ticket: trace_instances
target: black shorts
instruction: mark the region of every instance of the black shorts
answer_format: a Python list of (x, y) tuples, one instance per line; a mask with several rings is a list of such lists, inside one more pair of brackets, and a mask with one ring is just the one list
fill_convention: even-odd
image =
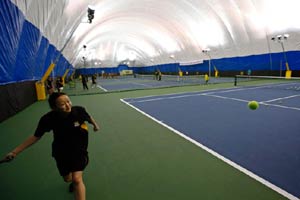
[(66, 155), (55, 156), (56, 164), (58, 169), (61, 176), (65, 176), (72, 172), (81, 171), (82, 171), (85, 169), (89, 162), (89, 159), (88, 154), (84, 153), (79, 153), (81, 154), (71, 154), (66, 156)]

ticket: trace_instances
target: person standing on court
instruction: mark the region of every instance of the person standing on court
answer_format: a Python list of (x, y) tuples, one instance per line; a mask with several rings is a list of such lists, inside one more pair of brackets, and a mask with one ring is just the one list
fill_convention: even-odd
[(47, 132), (53, 131), (54, 139), (52, 145), (52, 155), (56, 161), (57, 168), (60, 174), (63, 178), (65, 182), (72, 182), (69, 187), (70, 192), (74, 191), (75, 200), (85, 200), (85, 186), (83, 180), (83, 172), (89, 161), (88, 153), (87, 149), (88, 145), (88, 127), (86, 123), (87, 122), (93, 125), (94, 131), (98, 131), (99, 127), (95, 120), (88, 114), (84, 107), (78, 106), (72, 106), (71, 100), (69, 98), (65, 93), (54, 92), (50, 96), (48, 100), (51, 110), (47, 113), (43, 115), (40, 119), (34, 134), (29, 137), (4, 157), (8, 161), (14, 159), (17, 155), (30, 146), (40, 140), (43, 135)]
[(209, 78), (209, 77), (206, 73), (204, 76), (205, 84), (208, 84)]
[(81, 75), (82, 83), (84, 91), (86, 88), (88, 91), (87, 81), (88, 81), (86, 76), (85, 75)]
[(97, 81), (96, 83), (97, 76), (98, 75), (94, 74), (92, 76), (92, 83), (91, 87), (93, 88), (97, 86)]
[(50, 76), (48, 76), (46, 83), (47, 94), (48, 93), (50, 96), (54, 91), (53, 78)]
[(56, 88), (58, 92), (61, 92), (63, 89), (63, 81), (62, 77), (57, 77), (56, 82)]

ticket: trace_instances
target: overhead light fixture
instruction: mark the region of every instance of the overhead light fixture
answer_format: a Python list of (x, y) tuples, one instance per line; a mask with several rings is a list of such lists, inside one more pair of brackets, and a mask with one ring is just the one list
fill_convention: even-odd
[(284, 39), (287, 39), (289, 36), (289, 34), (284, 34)]
[(289, 38), (289, 34), (285, 33), (286, 34), (280, 34), (276, 36), (271, 37), (271, 39), (272, 41), (281, 43), (285, 41), (283, 40), (287, 40)]
[(209, 53), (211, 51), (210, 48), (206, 48), (202, 50), (202, 54), (203, 53), (209, 57), (209, 61), (208, 72), (208, 76), (211, 77), (211, 57)]
[(92, 23), (92, 21), (94, 18), (95, 9), (93, 9), (93, 8), (89, 6), (88, 9), (88, 19), (89, 23)]
[[(286, 68), (287, 72), (286, 70), (286, 77), (290, 77), (292, 75), (288, 75), (288, 71), (290, 74), (290, 70), (288, 62), (287, 57), (284, 46), (284, 42), (289, 38), (289, 34), (285, 33), (286, 34), (282, 34), (275, 36), (277, 37), (273, 37), (270, 39), (274, 42), (280, 43), (281, 47), (282, 47), (282, 51), (284, 56)], [(281, 77), (281, 72), (280, 75)]]
[(282, 35), (277, 35), (277, 40), (280, 41), (281, 41), (282, 37)]
[(210, 48), (206, 48), (201, 51), (204, 53), (210, 52)]

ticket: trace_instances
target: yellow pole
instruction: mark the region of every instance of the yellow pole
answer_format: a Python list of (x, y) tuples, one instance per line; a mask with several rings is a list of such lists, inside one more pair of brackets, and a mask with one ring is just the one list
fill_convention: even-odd
[(214, 66), (215, 74), (216, 79), (219, 75), (219, 72), (216, 67), (217, 66)]
[(289, 65), (287, 61), (285, 64), (286, 66), (286, 70), (289, 71), (290, 71)]
[(62, 78), (63, 82), (63, 85), (65, 85), (65, 78), (67, 75), (70, 69), (67, 69), (64, 74)]
[(181, 71), (179, 71), (179, 76), (182, 77), (183, 76), (183, 72)]
[(219, 74), (218, 70), (215, 70), (215, 76), (216, 78), (220, 75)]
[(51, 63), (48, 68), (44, 75), (43, 76), (41, 80), (41, 82), (45, 82), (48, 77), (54, 68), (56, 64), (55, 63)]
[(55, 66), (55, 64), (53, 63), (51, 63), (48, 68), (47, 70), (40, 81), (37, 81), (35, 84), (37, 96), (37, 100), (44, 100), (46, 99), (46, 95), (45, 84), (44, 84), (46, 80), (52, 71)]
[(286, 65), (286, 69), (285, 78), (287, 78), (287, 79), (291, 78), (292, 74), (292, 72), (289, 67), (288, 62), (286, 62), (285, 65)]

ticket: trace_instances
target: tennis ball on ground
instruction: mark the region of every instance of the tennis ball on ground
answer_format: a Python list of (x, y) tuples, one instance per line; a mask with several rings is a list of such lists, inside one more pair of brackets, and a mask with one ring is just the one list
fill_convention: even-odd
[(249, 109), (254, 110), (256, 110), (259, 106), (258, 102), (256, 101), (250, 101), (248, 104)]

